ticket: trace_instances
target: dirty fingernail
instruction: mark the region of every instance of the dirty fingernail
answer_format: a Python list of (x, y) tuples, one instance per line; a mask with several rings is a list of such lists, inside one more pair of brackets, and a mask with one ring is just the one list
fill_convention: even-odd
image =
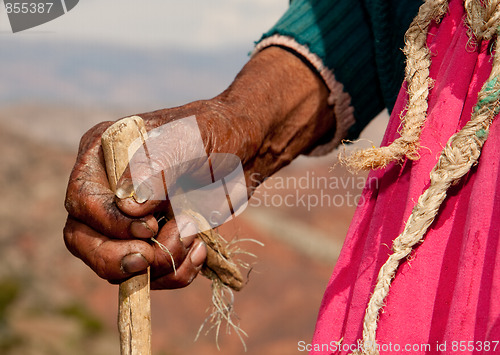
[(142, 204), (151, 199), (153, 195), (153, 191), (152, 190), (147, 184), (143, 183), (137, 189), (133, 195), (134, 200), (138, 203)]
[(121, 261), (121, 267), (124, 272), (130, 274), (139, 272), (145, 270), (149, 265), (146, 259), (139, 253), (133, 253), (135, 254), (130, 254), (125, 256)]
[(204, 243), (200, 243), (191, 251), (190, 256), (191, 263), (196, 267), (197, 267), (203, 264), (207, 256), (207, 253), (206, 246)]
[(149, 239), (155, 236), (154, 232), (148, 225), (145, 221), (133, 221), (130, 226), (130, 231), (133, 236), (137, 238), (145, 239)]
[(123, 199), (131, 197), (134, 195), (134, 186), (132, 181), (128, 179), (125, 179), (118, 185), (115, 194), (119, 199)]

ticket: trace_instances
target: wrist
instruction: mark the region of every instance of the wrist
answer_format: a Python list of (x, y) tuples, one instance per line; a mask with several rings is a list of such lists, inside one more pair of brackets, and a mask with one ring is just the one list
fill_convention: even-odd
[(240, 159), (247, 177), (248, 187), (252, 189), (260, 182), (287, 164), (300, 154), (309, 152), (321, 138), (334, 130), (335, 124), (332, 108), (327, 104), (328, 90), (320, 78), (296, 56), (280, 48), (271, 47), (255, 55), (240, 72), (228, 89), (213, 99), (194, 102), (181, 107), (153, 112), (141, 115), (147, 122), (147, 128), (151, 129), (176, 119), (195, 115), (207, 153), (229, 153), (237, 155)]
[(298, 155), (310, 151), (320, 139), (328, 133), (334, 134), (335, 124), (332, 107), (327, 104), (329, 92), (320, 77), (315, 73), (295, 55), (278, 47), (269, 47), (253, 57), (238, 75), (231, 86), (214, 100), (229, 113), (226, 117), (232, 130), (241, 137), (242, 156), (240, 155), (247, 175), (259, 176), (261, 181), (292, 161)]

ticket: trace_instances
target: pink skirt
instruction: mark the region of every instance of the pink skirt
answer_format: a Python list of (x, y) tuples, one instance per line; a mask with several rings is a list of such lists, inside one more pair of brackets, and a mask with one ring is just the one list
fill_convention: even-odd
[[(396, 354), (406, 352), (414, 354), (453, 353), (500, 354), (500, 142), (500, 124), (498, 116), (491, 127), (478, 164), (458, 184), (450, 189), (437, 217), (426, 234), (424, 242), (415, 248), (410, 258), (400, 265), (380, 316), (376, 342), (382, 354)], [(447, 140), (469, 120), (479, 91), (491, 72), (491, 43), (470, 43), (464, 18), (464, 9), (461, 0), (451, 0), (449, 12), (439, 25), (435, 25), (429, 33), (428, 44), (432, 54), (431, 77), (436, 81), (429, 97), (428, 119), (422, 132), (420, 160), (394, 164), (370, 174), (364, 193), (353, 220), (339, 259), (325, 293), (319, 314), (313, 342), (301, 346), (314, 354), (346, 354), (357, 348), (357, 341), (362, 338), (363, 317), (380, 268), (391, 252), (392, 241), (401, 233), (416, 201), (429, 184), (429, 174)], [(403, 86), (396, 104), (383, 143), (387, 144), (398, 137), (399, 117), (407, 102), (406, 90)]]

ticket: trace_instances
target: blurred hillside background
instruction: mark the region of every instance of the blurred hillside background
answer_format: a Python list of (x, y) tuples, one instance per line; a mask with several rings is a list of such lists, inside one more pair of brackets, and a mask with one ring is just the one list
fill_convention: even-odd
[[(288, 0), (183, 0), (106, 1), (84, 0), (64, 16), (28, 31), (12, 34), (4, 7), (0, 6), (0, 327), (0, 354), (52, 355), (65, 354), (119, 354), (116, 320), (118, 288), (97, 277), (82, 263), (68, 253), (61, 238), (66, 215), (63, 205), (66, 183), (75, 158), (79, 139), (84, 132), (98, 122), (212, 97), (225, 88), (248, 59), (254, 41), (277, 20), (288, 4)], [(364, 180), (363, 176), (353, 176), (336, 164), (336, 153), (320, 158), (301, 158), (260, 187), (247, 210), (232, 223), (221, 228), (221, 233), (228, 238), (253, 238), (265, 243), (264, 247), (247, 243), (243, 246), (257, 255), (248, 285), (236, 295), (235, 306), (242, 329), (247, 332), (247, 354), (294, 354), (299, 341), (310, 342), (322, 295), (338, 255)], [(154, 354), (244, 354), (243, 348), (236, 334), (221, 334), (218, 352), (213, 332), (193, 342), (198, 329), (205, 319), (210, 301), (210, 284), (199, 276), (192, 286), (182, 290), (152, 292)], [(283, 203), (287, 195), (302, 196), (313, 203), (322, 194), (333, 196), (332, 203), (315, 206)], [(367, 130), (366, 137), (378, 145), (388, 117), (383, 114)], [(317, 184), (321, 176), (328, 179), (328, 185)]]

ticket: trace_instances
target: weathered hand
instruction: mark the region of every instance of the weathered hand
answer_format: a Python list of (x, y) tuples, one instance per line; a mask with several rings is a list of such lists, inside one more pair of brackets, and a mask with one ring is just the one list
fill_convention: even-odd
[[(328, 93), (323, 83), (299, 58), (279, 48), (269, 48), (260, 53), (248, 63), (228, 89), (214, 99), (196, 102), (177, 108), (141, 114), (149, 131), (181, 118), (195, 116), (206, 153), (232, 153), (241, 160), (247, 182), (246, 191), (253, 191), (257, 184), (302, 153), (311, 149), (316, 141), (333, 132), (335, 122), (326, 101)], [(106, 174), (101, 144), (101, 135), (113, 122), (104, 122), (89, 130), (82, 138), (76, 163), (70, 177), (65, 204), (69, 214), (63, 236), (68, 249), (101, 277), (113, 283), (122, 281), (151, 267), (151, 288), (173, 288), (186, 286), (196, 277), (206, 257), (206, 247), (200, 240), (193, 237), (197, 229), (186, 215), (169, 220), (160, 230), (153, 213), (172, 214), (168, 201), (154, 198), (139, 190), (131, 195), (133, 175), (128, 168), (118, 183), (117, 198), (110, 189)], [(152, 162), (162, 170), (167, 167), (175, 167), (165, 179), (167, 185), (189, 170), (196, 171), (200, 166), (179, 164), (189, 160), (189, 152), (200, 149), (192, 140), (158, 136), (156, 140), (160, 148), (148, 155)], [(168, 248), (174, 259), (177, 272), (173, 273), (171, 257), (149, 240), (152, 236)], [(144, 173), (139, 173), (144, 182), (156, 181)], [(191, 235), (181, 239), (179, 231), (184, 229), (183, 236)]]
[[(76, 164), (71, 176), (67, 194), (66, 207), (70, 215), (64, 232), (66, 244), (72, 253), (83, 260), (100, 276), (113, 282), (120, 281), (151, 266), (153, 288), (164, 288), (181, 287), (189, 284), (199, 271), (206, 255), (205, 245), (198, 240), (193, 240), (196, 230), (187, 217), (182, 216), (170, 221), (158, 232), (158, 224), (152, 213), (165, 210), (166, 202), (151, 200), (144, 203), (137, 203), (135, 198), (116, 199), (109, 187), (106, 176), (100, 143), (101, 135), (111, 123), (107, 122), (92, 128), (82, 139)], [(206, 103), (198, 102), (178, 109), (165, 110), (143, 115), (149, 130), (195, 112), (201, 114)], [(169, 154), (153, 154), (152, 159), (165, 165), (170, 161), (175, 165), (176, 161), (184, 161), (183, 154), (197, 147), (190, 147), (190, 140), (184, 140), (185, 144), (181, 145), (174, 141), (169, 146), (161, 145)], [(177, 273), (172, 273), (172, 262), (169, 255), (147, 240), (153, 236), (168, 248), (174, 257)], [(179, 231), (185, 227), (186, 232), (182, 241), (179, 237)]]

